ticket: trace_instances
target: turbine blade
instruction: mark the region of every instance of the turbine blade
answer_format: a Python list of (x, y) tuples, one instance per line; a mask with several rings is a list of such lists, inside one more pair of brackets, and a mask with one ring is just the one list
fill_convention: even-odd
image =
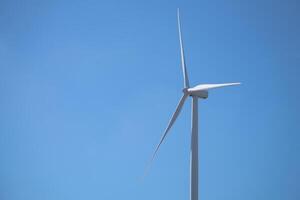
[(183, 44), (181, 29), (180, 16), (179, 9), (178, 7), (177, 14), (178, 25), (179, 37), (180, 45), (181, 59), (181, 63), (183, 74), (184, 82), (184, 86), (185, 88), (189, 88), (189, 81), (186, 67), (184, 51)]
[(189, 89), (188, 91), (191, 92), (205, 90), (213, 89), (218, 88), (230, 86), (239, 85), (242, 83), (224, 83), (222, 84), (201, 84)]
[(149, 163), (147, 168), (145, 169), (148, 169), (149, 168), (157, 153), (161, 145), (169, 131), (179, 115), (182, 108), (186, 99), (189, 96), (185, 94), (185, 95), (182, 96), (178, 104), (176, 109), (171, 118), (166, 129), (165, 130), (155, 150)]

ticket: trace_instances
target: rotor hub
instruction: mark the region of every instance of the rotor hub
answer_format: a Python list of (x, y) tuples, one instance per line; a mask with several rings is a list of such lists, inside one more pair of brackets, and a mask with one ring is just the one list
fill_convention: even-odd
[(184, 94), (188, 94), (189, 93), (188, 89), (190, 88), (183, 88), (182, 91)]

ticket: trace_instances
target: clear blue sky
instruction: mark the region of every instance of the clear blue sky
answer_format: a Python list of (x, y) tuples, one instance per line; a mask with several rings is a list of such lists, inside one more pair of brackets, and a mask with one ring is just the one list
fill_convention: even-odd
[(180, 67), (179, 46), (176, 17), (176, 9), (180, 6), (190, 84), (241, 81), (244, 85), (211, 92), (210, 97), (199, 104), (200, 120), (200, 200), (300, 200), (300, 156), (299, 91), (300, 63), (300, 3), (296, 0), (251, 0), (237, 1), (233, 0), (167, 1), (163, 0), (145, 1), (66, 1), (29, 1), (1, 0), (0, 6), (0, 200), (100, 200), (121, 199), (136, 200), (171, 199), (176, 200), (189, 199), (190, 100), (185, 106), (182, 113), (161, 149), (146, 179), (140, 179), (159, 139), (180, 97), (183, 81)]

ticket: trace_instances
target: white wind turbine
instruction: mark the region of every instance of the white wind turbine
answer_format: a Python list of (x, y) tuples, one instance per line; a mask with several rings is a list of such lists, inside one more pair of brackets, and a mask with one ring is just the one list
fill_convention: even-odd
[(218, 88), (229, 86), (239, 85), (241, 83), (234, 83), (212, 84), (201, 84), (194, 87), (189, 87), (189, 81), (186, 66), (184, 52), (183, 43), (182, 39), (180, 18), (179, 13), (179, 8), (177, 11), (178, 26), (180, 46), (181, 58), (181, 64), (183, 73), (184, 83), (183, 94), (179, 102), (175, 111), (170, 120), (168, 125), (163, 134), (159, 143), (156, 148), (151, 160), (152, 162), (157, 152), (169, 131), (172, 126), (176, 120), (182, 108), (187, 97), (192, 97), (192, 125), (191, 138), (190, 161), (190, 200), (198, 200), (198, 99), (206, 99), (208, 96), (208, 90)]

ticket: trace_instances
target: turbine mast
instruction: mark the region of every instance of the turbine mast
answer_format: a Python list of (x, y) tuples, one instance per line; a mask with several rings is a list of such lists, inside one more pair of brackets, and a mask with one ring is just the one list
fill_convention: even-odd
[(192, 122), (191, 141), (190, 161), (190, 200), (198, 200), (198, 97), (196, 96), (192, 96)]

